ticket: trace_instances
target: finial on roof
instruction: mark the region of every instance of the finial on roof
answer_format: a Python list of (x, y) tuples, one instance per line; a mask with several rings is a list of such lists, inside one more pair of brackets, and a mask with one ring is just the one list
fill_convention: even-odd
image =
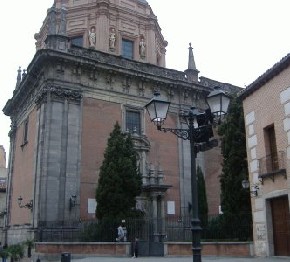
[(195, 69), (196, 71), (196, 67), (194, 59), (193, 53), (192, 49), (193, 50), (191, 43), (190, 41), (189, 46), (189, 56), (188, 65), (188, 69)]
[(19, 65), (19, 69), (17, 70), (18, 74), (17, 72), (17, 76), (16, 89), (18, 87), (21, 81), (21, 68)]
[(22, 79), (27, 75), (26, 70), (27, 69), (23, 69), (22, 78)]
[(185, 70), (186, 75), (189, 82), (198, 82), (198, 75), (199, 71), (196, 68), (192, 49), (193, 50), (191, 42), (189, 44), (189, 52), (188, 65), (188, 69)]

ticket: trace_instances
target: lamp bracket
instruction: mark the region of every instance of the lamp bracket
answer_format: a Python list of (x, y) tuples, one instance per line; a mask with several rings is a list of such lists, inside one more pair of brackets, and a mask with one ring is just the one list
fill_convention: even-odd
[(189, 135), (189, 130), (185, 129), (177, 129), (169, 128), (165, 128), (158, 126), (159, 127), (158, 129), (159, 131), (163, 131), (164, 133), (169, 132), (173, 133), (174, 134), (178, 137), (184, 140), (189, 140), (190, 136)]
[(258, 184), (254, 184), (252, 187), (252, 190), (250, 190), (251, 197), (257, 197), (258, 195), (258, 191), (260, 188)]
[(194, 143), (201, 143), (208, 142), (210, 137), (212, 137), (212, 126), (210, 125), (205, 125), (195, 128), (184, 129), (164, 128), (158, 125), (158, 130), (161, 131), (166, 132), (170, 132), (174, 134), (178, 137), (184, 140), (189, 140)]
[(0, 212), (0, 217), (4, 217), (7, 213), (7, 210), (5, 208), (4, 210)]
[(33, 208), (33, 200), (30, 200), (29, 202), (24, 205), (24, 207), (32, 210)]
[(71, 195), (70, 199), (69, 200), (69, 210), (71, 211), (73, 207), (77, 206), (76, 205), (76, 200), (77, 196), (75, 195)]
[(20, 208), (26, 208), (31, 210), (32, 212), (33, 208), (33, 200), (31, 200), (25, 204), (22, 204), (22, 200), (23, 200), (21, 196), (18, 198), (18, 204)]

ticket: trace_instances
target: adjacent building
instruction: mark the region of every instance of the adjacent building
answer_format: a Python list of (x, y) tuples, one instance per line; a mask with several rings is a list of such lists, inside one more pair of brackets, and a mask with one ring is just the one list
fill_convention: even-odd
[(252, 198), (253, 228), (255, 255), (260, 256), (290, 256), (290, 216), (289, 212), (290, 174), (290, 81), (290, 55), (287, 55), (246, 88), (240, 95), (243, 102), (246, 129), (248, 164), (249, 169), (250, 191)]
[[(191, 45), (189, 49), (188, 67), (184, 72), (165, 68), (166, 43), (156, 17), (147, 1), (143, 0), (68, 0), (62, 1), (56, 0), (49, 10), (39, 33), (35, 34), (37, 52), (26, 70), (19, 69), (16, 86), (12, 98), (8, 100), (3, 111), (12, 121), (10, 136), (11, 143), (8, 173), (8, 195), (7, 206), (6, 239), (9, 244), (33, 238), (33, 234), (46, 226), (59, 223), (64, 226), (66, 222), (95, 219), (95, 191), (98, 184), (98, 177), (108, 137), (117, 120), (121, 126), (123, 131), (132, 133), (139, 156), (139, 166), (143, 182), (143, 191), (137, 202), (137, 206), (156, 221), (171, 216), (181, 217), (188, 214), (188, 208), (191, 201), (189, 141), (180, 140), (176, 136), (158, 132), (145, 112), (144, 106), (152, 97), (155, 91), (159, 91), (164, 98), (171, 102), (171, 106), (167, 121), (168, 126), (179, 128), (183, 126), (179, 117), (179, 113), (193, 106), (207, 109), (206, 97), (213, 89), (217, 85), (229, 92), (236, 92), (239, 88), (229, 84), (225, 84), (198, 75)], [(220, 149), (216, 148), (211, 152), (200, 153), (197, 160), (205, 175), (209, 190), (207, 191), (210, 214), (219, 214), (219, 199)], [(153, 233), (158, 239), (165, 234), (163, 226), (155, 224)], [(207, 165), (209, 158), (212, 164)]]
[(7, 176), (6, 157), (6, 152), (3, 146), (1, 144), (0, 147), (0, 228), (2, 229), (0, 233), (0, 242), (4, 243), (5, 239), (5, 233), (4, 235), (5, 225), (4, 221), (6, 213), (6, 188)]

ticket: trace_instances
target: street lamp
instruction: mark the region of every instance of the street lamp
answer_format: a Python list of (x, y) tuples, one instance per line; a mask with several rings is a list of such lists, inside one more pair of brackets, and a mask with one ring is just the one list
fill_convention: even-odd
[(216, 86), (212, 92), (207, 96), (207, 102), (214, 117), (218, 124), (220, 124), (227, 112), (228, 107), (230, 102), (230, 99), (220, 87)]
[(157, 130), (165, 132), (170, 132), (174, 134), (178, 137), (184, 140), (189, 140), (190, 144), (191, 164), (191, 184), (192, 206), (192, 218), (191, 222), (192, 242), (193, 262), (201, 262), (201, 253), (200, 234), (202, 229), (200, 223), (198, 212), (198, 199), (196, 167), (196, 156), (199, 151), (204, 151), (209, 149), (216, 145), (216, 143), (212, 143), (211, 137), (213, 137), (212, 126), (212, 118), (218, 118), (218, 123), (222, 121), (222, 116), (226, 114), (228, 106), (231, 98), (223, 91), (216, 87), (207, 97), (207, 102), (210, 107), (210, 111), (205, 112), (192, 106), (190, 110), (181, 114), (181, 117), (186, 120), (188, 128), (184, 129), (166, 128), (162, 127), (166, 118), (170, 104), (171, 103), (160, 98), (160, 92), (155, 92), (154, 96), (149, 103), (145, 105), (151, 120), (157, 127)]
[[(252, 197), (257, 197), (258, 195), (258, 191), (260, 188), (258, 184), (255, 184), (251, 186), (252, 190), (249, 190), (251, 198)], [(242, 186), (244, 189), (248, 189), (250, 188), (250, 184), (249, 180), (245, 179), (246, 180), (242, 180)]]

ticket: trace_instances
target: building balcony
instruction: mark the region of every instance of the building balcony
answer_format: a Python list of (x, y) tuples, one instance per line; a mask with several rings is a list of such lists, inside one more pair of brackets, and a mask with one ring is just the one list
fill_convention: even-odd
[(258, 160), (259, 166), (259, 174), (258, 176), (260, 181), (263, 183), (265, 179), (269, 178), (274, 182), (275, 177), (278, 175), (283, 175), (287, 180), (286, 165), (286, 159), (285, 152), (281, 151), (280, 151), (276, 153), (278, 154), (276, 155), (268, 155)]

